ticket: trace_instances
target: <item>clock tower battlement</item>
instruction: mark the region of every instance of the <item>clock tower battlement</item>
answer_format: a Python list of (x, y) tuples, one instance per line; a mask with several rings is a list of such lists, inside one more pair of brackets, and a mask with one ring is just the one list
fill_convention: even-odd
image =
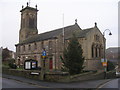
[(28, 6), (28, 2), (27, 5), (25, 8), (22, 6), (22, 10), (20, 11), (21, 13), (21, 24), (19, 34), (19, 43), (20, 43), (26, 39), (35, 35), (38, 34), (37, 25), (37, 15), (38, 9), (37, 11), (37, 6), (36, 4), (36, 8), (31, 8), (33, 7)]

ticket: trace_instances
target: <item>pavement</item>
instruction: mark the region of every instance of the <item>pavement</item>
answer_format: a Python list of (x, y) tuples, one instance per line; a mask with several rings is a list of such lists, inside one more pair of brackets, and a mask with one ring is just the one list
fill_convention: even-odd
[[(3, 74), (3, 80), (8, 79), (10, 79), (21, 82), (21, 83), (25, 83), (31, 85), (33, 85), (33, 88), (100, 88), (100, 86), (101, 86), (110, 81), (111, 81), (111, 79), (99, 80), (86, 81), (78, 82), (64, 83), (49, 82), (37, 80), (27, 79), (27, 78), (15, 76)], [(3, 88), (6, 88), (6, 86), (3, 86)]]

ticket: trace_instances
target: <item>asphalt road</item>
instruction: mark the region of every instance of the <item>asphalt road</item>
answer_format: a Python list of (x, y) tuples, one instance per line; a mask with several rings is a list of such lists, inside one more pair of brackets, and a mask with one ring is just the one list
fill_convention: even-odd
[(116, 79), (114, 79), (110, 81), (99, 86), (99, 88), (119, 88), (119, 90), (120, 90), (120, 78)]
[(112, 79), (103, 80), (99, 80), (87, 81), (82, 82), (66, 83), (59, 83), (51, 82), (37, 81), (33, 80), (20, 77), (11, 76), (7, 75), (9, 76), (4, 76), (6, 77), (2, 78), (2, 88), (118, 88), (118, 85), (120, 89), (120, 79), (114, 79), (110, 80)]
[(2, 81), (2, 88), (36, 88), (38, 87), (31, 84), (25, 83), (20, 81), (9, 79), (3, 78)]

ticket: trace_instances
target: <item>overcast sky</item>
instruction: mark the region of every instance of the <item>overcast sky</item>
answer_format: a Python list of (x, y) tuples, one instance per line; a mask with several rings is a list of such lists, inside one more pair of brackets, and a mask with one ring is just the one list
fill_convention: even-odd
[[(72, 25), (75, 23), (75, 19), (77, 19), (79, 26), (83, 29), (94, 27), (94, 23), (97, 22), (97, 25), (98, 27), (101, 31), (103, 33), (105, 29), (110, 29), (113, 35), (111, 36), (107, 35), (109, 34), (109, 30), (105, 32), (105, 36), (107, 40), (106, 45), (107, 43), (107, 48), (110, 47), (114, 47), (118, 46), (118, 1), (120, 0), (30, 0), (30, 5), (31, 7), (35, 7), (36, 3), (38, 7), (38, 31), (40, 33), (41, 33), (59, 28), (63, 27), (63, 12), (64, 14), (64, 26), (67, 26)], [(21, 14), (20, 11), (22, 9), (22, 5), (26, 6), (26, 2), (28, 2), (29, 0), (0, 0), (0, 12), (1, 10), (0, 19), (0, 33), (2, 38), (0, 38), (0, 46), (7, 47), (11, 50), (15, 51), (15, 44), (17, 44), (19, 40), (20, 21)]]

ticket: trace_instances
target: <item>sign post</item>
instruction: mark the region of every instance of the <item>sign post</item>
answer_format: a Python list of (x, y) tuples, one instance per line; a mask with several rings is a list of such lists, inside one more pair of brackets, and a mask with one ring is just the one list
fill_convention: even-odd
[(102, 62), (103, 67), (104, 66), (107, 66), (107, 62)]
[(101, 59), (102, 64), (104, 68), (104, 80), (106, 77), (107, 72), (106, 74), (107, 71), (107, 68), (108, 64), (107, 63), (107, 59), (105, 60), (106, 59)]
[(41, 77), (43, 81), (45, 78), (45, 65), (46, 53), (45, 48), (42, 53), (42, 60), (43, 58), (42, 62), (43, 62), (41, 70)]

